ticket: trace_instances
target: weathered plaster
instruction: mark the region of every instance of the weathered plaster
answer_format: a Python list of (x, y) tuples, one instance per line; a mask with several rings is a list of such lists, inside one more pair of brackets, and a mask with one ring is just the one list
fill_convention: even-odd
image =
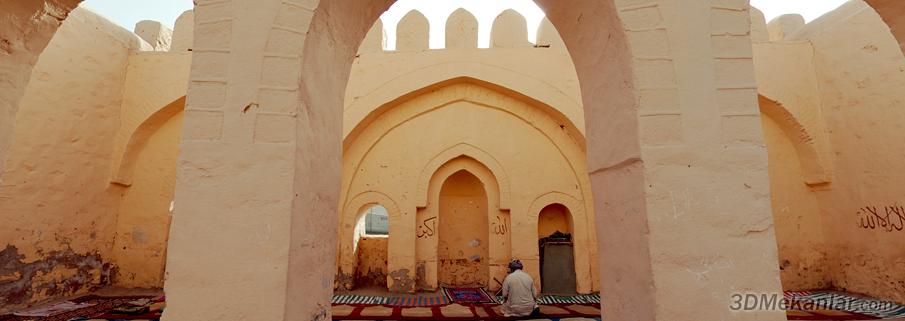
[[(905, 117), (899, 105), (905, 98), (900, 88), (905, 85), (905, 59), (897, 41), (877, 12), (862, 1), (850, 1), (838, 10), (812, 22), (795, 35), (795, 39), (809, 41), (814, 47), (814, 62), (827, 132), (834, 151), (835, 178), (829, 188), (818, 194), (824, 218), (826, 241), (834, 287), (905, 303), (905, 237), (905, 210), (898, 207), (902, 205), (900, 184), (905, 178), (905, 169), (900, 161), (905, 141), (899, 128)], [(876, 224), (869, 224), (872, 218)]]
[[(17, 250), (16, 267), (33, 270), (17, 272), (29, 281), (32, 290), (15, 300), (15, 304), (24, 304), (68, 294), (82, 293), (110, 281), (110, 278), (99, 279), (112, 268), (103, 266), (109, 263), (120, 190), (108, 184), (113, 139), (118, 121), (127, 63), (131, 50), (141, 49), (138, 37), (89, 11), (78, 9), (72, 12), (39, 58), (17, 114), (10, 154), (3, 166), (3, 182), (0, 186), (0, 214), (4, 223), (0, 224), (0, 246)], [(66, 290), (50, 290), (46, 293), (35, 289), (53, 289), (67, 283)], [(44, 276), (37, 278), (33, 269), (42, 269)], [(63, 264), (57, 268), (43, 268), (56, 262)], [(4, 309), (15, 308), (15, 305), (4, 305)], [(86, 274), (95, 276), (88, 280)]]

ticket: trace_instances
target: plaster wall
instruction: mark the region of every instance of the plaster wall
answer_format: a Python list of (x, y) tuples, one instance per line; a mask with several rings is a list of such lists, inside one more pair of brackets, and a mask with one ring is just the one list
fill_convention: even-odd
[[(110, 175), (113, 182), (126, 187), (132, 184), (133, 164), (148, 138), (162, 123), (184, 108), (186, 94), (192, 58), (191, 53), (185, 52), (166, 53), (162, 52), (133, 52), (130, 56), (124, 84), (122, 104), (120, 108), (120, 119), (113, 144), (113, 157)], [(177, 101), (181, 102), (172, 106)]]
[[(348, 255), (361, 196), (373, 191), (383, 195), (399, 208), (396, 219), (391, 208), (388, 264), (391, 276), (388, 285), (391, 290), (411, 291), (416, 288), (399, 288), (392, 275), (396, 271), (411, 271), (405, 276), (418, 283), (418, 288), (433, 289), (443, 282), (439, 262), (447, 258), (438, 256), (438, 248), (444, 246), (444, 205), (440, 190), (446, 178), (463, 169), (481, 179), (489, 203), (479, 222), (457, 226), (457, 230), (478, 232), (479, 236), (464, 237), (452, 253), (469, 258), (472, 249), (490, 246), (479, 254), (490, 269), (478, 282), (490, 281), (493, 276), (502, 281), (509, 258), (517, 258), (525, 262), (527, 272), (539, 273), (537, 241), (538, 215), (543, 207), (556, 201), (569, 204), (576, 221), (582, 223), (575, 231), (578, 262), (576, 272), (579, 276), (579, 292), (587, 293), (596, 289), (593, 279), (593, 230), (586, 228), (594, 223), (585, 213), (592, 213), (588, 177), (581, 174), (585, 165), (583, 142), (577, 129), (551, 108), (508, 95), (478, 83), (463, 81), (422, 91), (419, 95), (382, 107), (380, 117), (359, 125), (354, 136), (347, 138), (344, 163), (343, 206), (339, 271), (350, 271)], [(461, 247), (476, 239), (479, 246)], [(449, 225), (464, 224), (464, 220), (455, 220)], [(536, 164), (545, 164), (539, 171)], [(555, 191), (557, 196), (545, 196)]]
[(440, 191), (438, 224), (439, 228), (437, 252), (439, 266), (438, 277), (440, 284), (450, 286), (489, 286), (488, 265), (489, 256), (488, 249), (489, 238), (488, 201), (483, 182), (463, 169), (445, 179)]
[(900, 105), (905, 95), (900, 89), (905, 85), (905, 60), (897, 42), (879, 15), (863, 1), (851, 1), (835, 12), (813, 22), (791, 37), (812, 43), (815, 54), (815, 63), (824, 116), (834, 152), (835, 180), (820, 199), (824, 214), (826, 245), (833, 251), (829, 260), (835, 287), (905, 303), (905, 225), (901, 183), (905, 178), (905, 165), (901, 161), (905, 147), (905, 138), (901, 129), (905, 114)]
[(119, 120), (119, 113), (129, 53), (141, 46), (138, 37), (89, 11), (77, 8), (68, 17), (39, 58), (17, 114), (13, 143), (3, 169), (3, 183), (0, 187), (0, 211), (3, 221), (0, 225), (0, 241), (4, 266), (0, 272), (0, 308), (4, 310), (45, 299), (81, 293), (100, 285), (109, 284), (116, 272), (111, 263), (111, 249), (121, 189), (109, 185), (112, 145)]
[(388, 52), (362, 55), (355, 61), (346, 94), (343, 128), (344, 137), (348, 136), (359, 122), (365, 121), (368, 115), (383, 104), (419, 91), (424, 86), (462, 77), (470, 77), (524, 94), (549, 106), (562, 114), (584, 134), (584, 117), (577, 78), (567, 52), (556, 48), (532, 48), (454, 49), (432, 50), (421, 52)]
[(0, 61), (0, 79), (5, 80), (0, 83), (0, 162), (5, 162), (12, 138), (16, 114), (20, 107), (22, 97), (32, 74), (32, 70), (39, 56), (43, 52), (58, 28), (67, 17), (70, 11), (78, 5), (79, 0), (49, 0), (45, 1), (5, 1), (0, 4), (0, 53), (3, 57)]
[(135, 159), (134, 163), (130, 164), (134, 173), (130, 186), (123, 188), (122, 197), (117, 218), (113, 248), (113, 259), (119, 269), (119, 273), (115, 281), (116, 286), (132, 288), (161, 288), (163, 284), (167, 241), (171, 217), (170, 212), (174, 193), (176, 174), (176, 162), (179, 152), (179, 140), (183, 123), (182, 102), (179, 101), (178, 112), (157, 126)]
[(779, 255), (781, 276), (784, 289), (790, 290), (823, 289), (833, 284), (828, 266), (828, 255), (825, 247), (824, 224), (816, 193), (804, 181), (798, 152), (787, 133), (772, 117), (763, 114), (762, 119), (766, 146), (768, 150), (772, 203)]
[(388, 272), (387, 267), (388, 251), (387, 253), (388, 242), (388, 238), (384, 237), (366, 237), (359, 238), (357, 249), (357, 264), (355, 272), (355, 283), (364, 286), (372, 286), (385, 287), (386, 285)]
[(761, 117), (768, 154), (768, 165), (770, 173), (771, 200), (779, 254), (779, 264), (783, 288), (789, 290), (820, 289), (832, 286), (832, 276), (828, 265), (829, 249), (825, 247), (823, 231), (826, 223), (818, 199), (819, 189), (833, 183), (833, 155), (822, 111), (822, 98), (819, 91), (814, 61), (815, 50), (807, 40), (767, 42), (765, 26), (762, 15), (754, 15), (751, 22), (763, 33), (753, 44)]
[(815, 49), (808, 41), (760, 42), (754, 44), (755, 67), (761, 103), (761, 114), (769, 114), (784, 125), (784, 130), (798, 150), (806, 157), (802, 161), (802, 182), (812, 186), (817, 186), (829, 183), (833, 180), (834, 171), (833, 150), (824, 114), (823, 101), (815, 63)]

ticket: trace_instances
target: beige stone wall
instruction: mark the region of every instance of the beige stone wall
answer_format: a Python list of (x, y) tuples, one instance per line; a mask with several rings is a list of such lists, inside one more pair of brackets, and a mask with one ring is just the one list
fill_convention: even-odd
[[(5, 165), (4, 178), (14, 179), (3, 183), (0, 213), (30, 213), (26, 215), (6, 216), (2, 242), (11, 261), (10, 274), (0, 286), (9, 302), (5, 308), (85, 291), (96, 286), (159, 287), (163, 285), (163, 265), (169, 225), (169, 211), (175, 177), (175, 162), (181, 130), (181, 118), (191, 55), (187, 53), (172, 54), (157, 52), (138, 36), (84, 9), (77, 9), (70, 15), (38, 60), (17, 117), (11, 155)], [(156, 30), (139, 27), (148, 36), (153, 36)], [(155, 23), (143, 23), (154, 28)]]
[(0, 54), (4, 55), (0, 62), (0, 69), (4, 80), (0, 85), (0, 162), (5, 162), (12, 139), (15, 117), (21, 105), (21, 100), (32, 74), (32, 70), (40, 54), (44, 51), (57, 29), (67, 17), (70, 11), (78, 5), (79, 0), (40, 0), (36, 1), (5, 1), (0, 4)]
[[(762, 117), (766, 145), (768, 149), (773, 214), (778, 243), (781, 275), (784, 288), (790, 290), (823, 289), (832, 285), (823, 230), (825, 223), (820, 210), (816, 193), (804, 182), (799, 153), (790, 137), (795, 137), (784, 119), (778, 119), (765, 112)], [(783, 108), (772, 102), (761, 99), (762, 109), (775, 108)]]
[(897, 107), (902, 98), (899, 89), (905, 81), (900, 72), (905, 64), (899, 45), (879, 15), (862, 1), (852, 1), (805, 26), (777, 21), (773, 27), (782, 37), (773, 37), (774, 43), (755, 43), (757, 73), (767, 146), (770, 152), (770, 166), (774, 216), (778, 234), (784, 286), (788, 289), (817, 288), (829, 287), (902, 302), (905, 254), (901, 235), (905, 217), (898, 205), (902, 170), (899, 162), (902, 138), (896, 129), (904, 116)]
[(110, 179), (115, 183), (126, 186), (132, 185), (132, 166), (148, 138), (159, 125), (174, 115), (176, 111), (183, 108), (184, 102), (174, 108), (165, 108), (184, 97), (186, 93), (192, 55), (186, 52), (171, 53), (153, 52), (135, 52), (130, 55), (128, 69), (124, 81), (123, 101), (120, 110), (121, 115), (114, 142), (113, 160)]
[(387, 268), (388, 254), (388, 238), (384, 237), (368, 237), (366, 236), (359, 239), (357, 249), (357, 263), (355, 273), (355, 278), (356, 284), (367, 286), (372, 286), (385, 287), (386, 285), (388, 272)]
[(0, 187), (0, 211), (3, 221), (0, 225), (0, 239), (6, 264), (0, 284), (0, 311), (22, 304), (84, 292), (96, 286), (107, 284), (117, 273), (110, 256), (121, 189), (109, 185), (112, 146), (118, 125), (126, 72), (130, 52), (138, 48), (140, 41), (137, 36), (86, 10), (76, 9), (67, 19), (38, 60), (20, 106), (9, 155), (3, 167), (3, 183)]
[(490, 286), (488, 245), (490, 236), (489, 208), (487, 194), (484, 188), (484, 183), (472, 174), (463, 169), (446, 178), (441, 187), (437, 204), (439, 208), (437, 219), (438, 224), (436, 254), (438, 282), (447, 286)]
[(804, 28), (795, 38), (809, 41), (814, 45), (816, 67), (824, 117), (834, 153), (834, 181), (821, 198), (826, 223), (827, 246), (835, 251), (828, 266), (834, 275), (834, 287), (905, 302), (905, 212), (901, 207), (902, 197), (901, 181), (905, 180), (905, 169), (900, 161), (905, 145), (905, 137), (898, 128), (905, 118), (899, 105), (905, 97), (900, 89), (905, 83), (905, 76), (900, 72), (905, 66), (905, 60), (897, 42), (878, 14), (863, 2), (855, 1), (848, 3), (834, 15), (828, 15)]
[(122, 198), (117, 216), (113, 249), (113, 259), (119, 270), (114, 285), (121, 287), (150, 288), (162, 288), (164, 279), (165, 256), (171, 218), (170, 214), (174, 192), (176, 175), (176, 159), (179, 153), (179, 140), (182, 130), (184, 101), (176, 101), (171, 108), (175, 110), (175, 114), (155, 124), (152, 132), (130, 165), (133, 174), (130, 185), (123, 188)]
[[(456, 249), (451, 253), (471, 253), (465, 250), (477, 239), (475, 249), (484, 248), (479, 261), (490, 266), (472, 281), (495, 287), (492, 277), (503, 280), (509, 258), (520, 258), (526, 265), (526, 270), (536, 275), (539, 271), (537, 246), (538, 216), (543, 207), (557, 201), (569, 206), (576, 221), (583, 223), (575, 230), (578, 259), (576, 273), (580, 282), (578, 291), (585, 293), (597, 290), (591, 272), (593, 268), (594, 232), (588, 228), (594, 221), (584, 213), (592, 213), (588, 176), (582, 174), (585, 170), (583, 139), (577, 128), (553, 108), (525, 99), (526, 93), (502, 92), (479, 83), (461, 81), (434, 87), (373, 110), (381, 117), (364, 117), (370, 121), (358, 124), (346, 141), (342, 205), (344, 209), (340, 237), (340, 281), (350, 271), (353, 229), (363, 203), (380, 203), (390, 210), (389, 289), (408, 292), (415, 288), (436, 289), (439, 283), (446, 282), (441, 262), (452, 258), (442, 256), (443, 248), (450, 247)], [(489, 202), (482, 218), (466, 227), (444, 222), (445, 207), (440, 188), (448, 178), (460, 170), (466, 170), (480, 178)], [(409, 281), (402, 278), (407, 287), (398, 287), (392, 274), (405, 270), (415, 272)], [(462, 231), (479, 233), (450, 244)]]

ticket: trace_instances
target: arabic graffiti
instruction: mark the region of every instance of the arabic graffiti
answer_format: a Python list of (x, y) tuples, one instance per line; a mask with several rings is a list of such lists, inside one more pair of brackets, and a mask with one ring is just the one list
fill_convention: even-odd
[(492, 230), (494, 234), (499, 235), (505, 235), (508, 233), (509, 227), (508, 218), (497, 215), (496, 218), (495, 222), (492, 223)]
[(437, 217), (430, 217), (421, 222), (417, 227), (417, 236), (420, 240), (420, 238), (429, 238), (435, 235), (436, 231), (436, 223)]
[(863, 229), (878, 230), (889, 232), (903, 231), (905, 228), (905, 207), (901, 206), (887, 206), (879, 209), (875, 206), (865, 206), (857, 210), (858, 222), (858, 227)]

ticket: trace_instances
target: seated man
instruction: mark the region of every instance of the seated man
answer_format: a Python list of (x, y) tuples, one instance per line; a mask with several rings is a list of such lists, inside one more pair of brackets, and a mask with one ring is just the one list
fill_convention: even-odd
[(534, 281), (530, 275), (522, 271), (523, 267), (522, 263), (518, 260), (513, 260), (509, 265), (509, 274), (505, 279), (502, 286), (502, 292), (504, 299), (502, 307), (502, 311), (506, 317), (523, 317), (537, 314), (537, 308)]

